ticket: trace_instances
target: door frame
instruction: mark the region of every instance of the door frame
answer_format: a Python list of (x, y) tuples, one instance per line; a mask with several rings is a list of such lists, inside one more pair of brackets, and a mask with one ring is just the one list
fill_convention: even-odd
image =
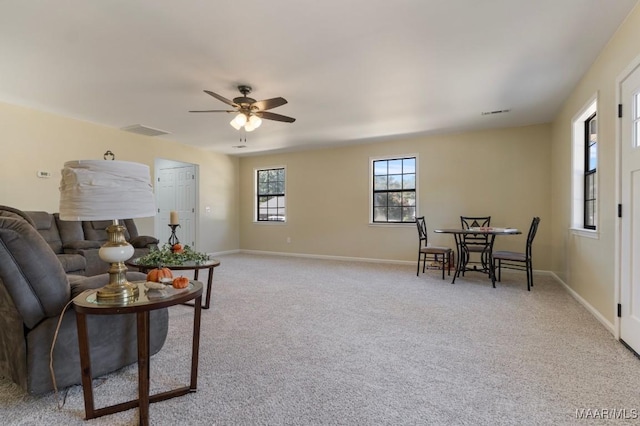
[[(195, 205), (194, 224), (194, 238), (195, 244), (193, 248), (194, 250), (198, 250), (199, 242), (199, 226), (200, 222), (199, 205), (199, 165), (194, 163), (189, 163), (163, 158), (158, 158), (156, 157), (154, 161), (154, 192), (157, 196), (155, 189), (157, 183), (157, 179), (162, 169), (193, 166), (195, 177), (194, 181), (195, 189), (195, 197), (194, 201)], [(156, 233), (160, 226), (166, 225), (166, 223), (160, 223), (157, 214), (154, 218), (154, 232)]]
[[(617, 313), (618, 307), (622, 302), (622, 285), (621, 280), (622, 266), (622, 219), (616, 216), (615, 227), (614, 261), (617, 266), (614, 270), (614, 324), (614, 336), (616, 340), (621, 340), (621, 320)], [(623, 119), (619, 117), (616, 111), (615, 135), (616, 139), (615, 148), (615, 169), (616, 205), (621, 205), (622, 201), (622, 142), (622, 129)], [(628, 77), (640, 67), (640, 55), (637, 55), (625, 68), (619, 75), (616, 80), (615, 106), (616, 110), (623, 101), (622, 96), (622, 84)], [(622, 213), (625, 214), (624, 207)]]

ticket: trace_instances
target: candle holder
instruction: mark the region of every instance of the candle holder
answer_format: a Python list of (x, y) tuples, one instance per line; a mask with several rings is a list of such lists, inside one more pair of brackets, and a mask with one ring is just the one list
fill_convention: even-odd
[(168, 241), (168, 243), (172, 248), (175, 244), (179, 244), (179, 241), (177, 237), (175, 232), (177, 227), (181, 227), (180, 226), (179, 224), (170, 224), (168, 225), (171, 229), (171, 234)]

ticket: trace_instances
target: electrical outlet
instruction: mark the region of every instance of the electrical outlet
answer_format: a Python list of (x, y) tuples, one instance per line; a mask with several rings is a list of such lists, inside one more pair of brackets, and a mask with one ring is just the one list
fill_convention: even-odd
[(287, 237), (286, 241), (287, 243), (291, 243), (291, 237)]

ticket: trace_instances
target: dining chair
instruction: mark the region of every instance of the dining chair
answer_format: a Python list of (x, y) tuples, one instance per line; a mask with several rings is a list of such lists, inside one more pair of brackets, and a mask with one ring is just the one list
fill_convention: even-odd
[(493, 263), (498, 270), (498, 281), (501, 281), (501, 268), (503, 267), (509, 269), (526, 270), (527, 274), (527, 288), (529, 292), (533, 284), (532, 259), (532, 246), (538, 227), (540, 221), (540, 217), (534, 217), (531, 224), (527, 238), (525, 253), (509, 251), (497, 251), (493, 252)]
[[(464, 266), (462, 269), (463, 276), (468, 263), (479, 263), (482, 265), (482, 269), (488, 271), (490, 262), (489, 255), (489, 236), (485, 234), (465, 234), (462, 238), (464, 258), (462, 263)], [(483, 227), (490, 227), (491, 216), (482, 216), (478, 217), (466, 216), (460, 216), (462, 229), (466, 229)], [(480, 253), (480, 262), (472, 262), (470, 258), (471, 253)]]
[[(417, 276), (419, 276), (420, 270), (420, 263), (422, 260), (422, 272), (425, 272), (426, 263), (428, 256), (435, 262), (441, 263), (442, 267), (442, 279), (445, 279), (445, 267), (448, 271), (448, 275), (450, 275), (453, 254), (453, 250), (448, 247), (431, 246), (428, 244), (428, 240), (426, 224), (424, 216), (420, 217), (416, 217), (415, 220), (418, 230), (419, 240), (419, 252), (417, 270)], [(443, 260), (439, 260), (440, 257)]]

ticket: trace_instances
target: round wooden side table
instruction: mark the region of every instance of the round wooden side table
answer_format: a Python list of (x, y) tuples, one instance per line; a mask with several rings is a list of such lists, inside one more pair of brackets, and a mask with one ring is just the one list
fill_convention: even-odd
[[(149, 404), (195, 392), (197, 388), (197, 378), (202, 295), (203, 285), (197, 281), (191, 281), (186, 289), (174, 289), (170, 286), (165, 290), (148, 290), (143, 282), (135, 282), (138, 286), (139, 296), (125, 304), (107, 303), (97, 300), (97, 289), (85, 291), (74, 298), (73, 303), (76, 315), (86, 420), (139, 407), (139, 425), (149, 425)], [(138, 381), (138, 398), (127, 402), (96, 409), (94, 403), (92, 384), (90, 349), (86, 315), (115, 315), (117, 314), (135, 314), (137, 323)], [(195, 303), (192, 345), (190, 385), (149, 396), (149, 380), (150, 351), (149, 346), (149, 317), (151, 311), (185, 303), (193, 299)]]
[[(184, 270), (194, 270), (194, 280), (198, 280), (199, 270), (208, 269), (207, 287), (206, 292), (205, 302), (202, 309), (209, 309), (210, 307), (213, 277), (214, 269), (220, 265), (220, 261), (214, 259), (210, 259), (203, 262), (197, 263), (193, 261), (187, 261), (179, 265), (164, 264), (162, 266), (175, 271)], [(150, 270), (159, 267), (156, 265), (139, 264), (139, 258), (135, 258), (125, 262), (126, 266), (137, 268), (141, 273), (146, 273)], [(188, 305), (194, 305), (191, 303), (185, 303)]]

